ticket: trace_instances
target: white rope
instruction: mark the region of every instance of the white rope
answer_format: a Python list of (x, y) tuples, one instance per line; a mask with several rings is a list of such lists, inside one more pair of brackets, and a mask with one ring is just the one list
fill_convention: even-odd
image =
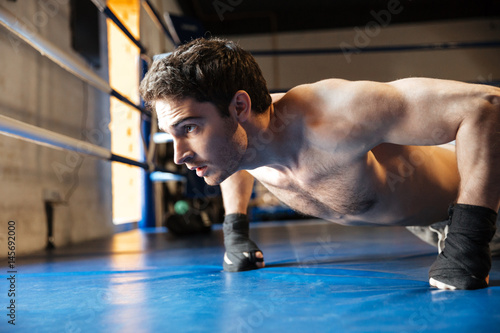
[(50, 59), (63, 68), (88, 83), (100, 90), (109, 94), (113, 91), (108, 82), (98, 75), (81, 60), (72, 56), (61, 50), (54, 44), (46, 39), (38, 33), (29, 29), (26, 25), (22, 23), (11, 13), (4, 8), (0, 7), (0, 25), (6, 28), (12, 33), (33, 47), (43, 55)]
[(1, 115), (0, 116), (0, 132), (5, 135), (47, 146), (74, 151), (77, 152), (108, 160), (111, 158), (112, 154), (109, 150), (99, 146), (54, 132), (32, 125)]

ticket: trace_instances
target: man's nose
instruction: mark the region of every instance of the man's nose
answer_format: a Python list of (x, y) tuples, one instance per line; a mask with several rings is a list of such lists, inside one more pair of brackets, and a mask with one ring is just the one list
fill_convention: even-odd
[(184, 164), (188, 161), (194, 156), (194, 152), (192, 152), (186, 144), (178, 140), (174, 140), (174, 163), (178, 165)]

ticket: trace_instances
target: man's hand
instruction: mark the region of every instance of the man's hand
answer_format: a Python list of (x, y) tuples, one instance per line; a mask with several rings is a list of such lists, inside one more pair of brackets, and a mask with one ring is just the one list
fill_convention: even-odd
[(223, 226), (224, 236), (224, 243), (226, 250), (223, 265), (225, 271), (234, 272), (250, 270), (264, 267), (265, 265), (262, 253), (255, 243), (249, 238), (249, 222), (246, 214), (230, 214), (225, 217)]

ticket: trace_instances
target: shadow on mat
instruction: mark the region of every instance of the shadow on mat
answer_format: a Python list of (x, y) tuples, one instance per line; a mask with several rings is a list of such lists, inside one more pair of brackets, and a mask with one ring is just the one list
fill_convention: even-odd
[(500, 285), (500, 280), (490, 280), (489, 285), (491, 287), (499, 287)]
[(289, 267), (299, 267), (318, 266), (336, 264), (360, 264), (373, 263), (377, 262), (382, 263), (387, 263), (388, 261), (415, 260), (415, 259), (422, 260), (422, 265), (430, 266), (435, 259), (435, 254), (423, 253), (424, 254), (419, 254), (403, 256), (390, 256), (384, 255), (356, 257), (328, 258), (320, 259), (310, 258), (309, 260), (293, 261), (273, 263), (266, 263), (266, 268)]

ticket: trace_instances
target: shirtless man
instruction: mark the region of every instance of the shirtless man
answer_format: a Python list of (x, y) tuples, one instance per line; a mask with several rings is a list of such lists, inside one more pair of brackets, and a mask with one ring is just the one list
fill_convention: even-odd
[[(245, 214), (255, 178), (286, 204), (300, 212), (345, 225), (415, 226), (426, 225), (449, 218), (449, 228), (444, 248), (429, 271), (430, 285), (443, 289), (479, 289), (487, 286), (491, 260), (488, 244), (495, 232), (495, 222), (500, 205), (500, 88), (450, 81), (420, 78), (405, 79), (387, 83), (333, 79), (297, 86), (286, 93), (270, 96), (260, 69), (251, 55), (230, 41), (215, 39), (199, 39), (180, 47), (169, 56), (156, 61), (141, 84), (141, 95), (156, 110), (160, 128), (174, 136), (175, 163), (184, 164), (210, 185), (221, 184), (226, 212), (224, 229), (226, 252), (223, 266), (229, 272), (264, 267), (262, 252), (248, 237), (248, 221)], [(456, 139), (456, 152), (439, 146)], [(448, 206), (453, 203), (453, 207), (448, 214)]]

